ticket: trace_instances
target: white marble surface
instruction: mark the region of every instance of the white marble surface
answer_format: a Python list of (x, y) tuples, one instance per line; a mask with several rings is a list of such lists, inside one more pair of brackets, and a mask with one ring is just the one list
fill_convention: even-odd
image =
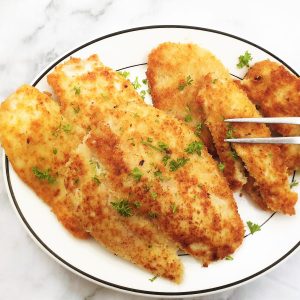
[[(299, 16), (300, 4), (298, 0), (272, 1), (231, 1), (147, 0), (143, 1), (135, 0), (83, 0), (79, 1), (69, 0), (12, 0), (0, 0), (0, 99), (4, 98), (21, 84), (30, 81), (41, 68), (70, 48), (77, 46), (82, 42), (115, 31), (138, 26), (160, 24), (179, 24), (200, 26), (225, 31), (245, 38), (266, 48), (284, 60), (300, 74), (300, 45)], [(0, 299), (66, 299), (70, 300), (85, 299), (142, 299), (100, 287), (76, 276), (59, 265), (38, 248), (25, 231), (15, 214), (9, 202), (4, 186), (2, 175), (2, 165), (0, 165)], [(205, 297), (202, 299), (228, 299), (232, 300), (243, 299), (300, 299), (300, 250), (276, 269), (248, 284), (226, 292)]]

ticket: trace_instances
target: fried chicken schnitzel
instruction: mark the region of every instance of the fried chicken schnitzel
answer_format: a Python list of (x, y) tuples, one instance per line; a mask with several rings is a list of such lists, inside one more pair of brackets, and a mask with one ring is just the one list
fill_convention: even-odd
[(68, 120), (61, 116), (57, 103), (47, 96), (31, 86), (24, 85), (2, 103), (0, 109), (0, 141), (14, 169), (25, 183), (29, 185), (52, 209), (62, 224), (73, 234), (77, 237), (85, 238), (89, 236), (81, 227), (65, 200), (65, 192), (63, 178), (61, 175), (63, 167), (68, 160), (70, 150), (80, 144), (83, 135), (82, 130), (70, 124)]
[[(203, 79), (208, 73), (212, 73), (215, 78), (225, 78), (230, 76), (226, 69), (218, 59), (209, 51), (194, 44), (164, 43), (153, 49), (148, 58), (148, 63), (147, 76), (149, 83), (154, 106), (185, 122), (205, 144), (212, 155), (215, 155), (216, 151), (214, 147), (211, 135), (204, 121), (205, 119), (202, 109), (197, 103), (196, 98), (199, 87)], [(232, 150), (228, 144), (227, 151), (217, 151), (222, 161), (226, 162), (227, 167), (223, 172), (228, 181), (231, 188), (235, 190), (242, 187), (246, 182), (246, 178), (244, 174), (242, 164), (238, 157), (234, 157)]]
[[(245, 77), (241, 82), (241, 85), (247, 94), (249, 98), (258, 108), (264, 117), (277, 117), (300, 116), (300, 79), (291, 73), (283, 66), (275, 62), (265, 60), (255, 64), (250, 68)], [(281, 145), (285, 161), (290, 170), (300, 169), (300, 145)], [(283, 136), (300, 136), (300, 126), (296, 125), (275, 124), (270, 126), (273, 131)]]
[[(226, 78), (227, 79), (220, 78), (215, 81), (213, 76), (208, 74), (199, 89), (198, 98), (199, 103), (204, 109), (206, 116), (206, 121), (211, 132), (218, 152), (227, 151), (228, 143), (224, 142), (224, 138), (237, 137), (266, 137), (271, 136), (269, 129), (263, 124), (244, 123), (226, 124), (223, 120), (228, 118), (261, 117), (254, 104), (248, 99), (246, 94), (238, 86), (232, 79)], [(233, 143), (232, 146), (245, 165), (250, 175), (254, 180), (264, 203), (269, 209), (291, 215), (295, 213), (294, 206), (297, 200), (297, 194), (290, 191), (288, 179), (287, 169), (282, 158), (279, 145), (263, 144), (243, 144)], [(225, 170), (227, 166), (225, 163)]]
[(139, 213), (150, 219), (182, 249), (197, 258), (205, 265), (215, 260), (223, 258), (233, 252), (242, 243), (244, 231), (242, 222), (238, 214), (235, 201), (225, 179), (219, 171), (215, 162), (190, 130), (179, 121), (152, 107), (133, 103), (129, 103), (117, 107), (102, 105), (94, 112), (100, 122), (94, 125), (87, 143), (93, 150), (97, 157), (108, 171), (108, 176), (116, 189), (121, 189), (127, 196), (128, 201), (140, 201)]

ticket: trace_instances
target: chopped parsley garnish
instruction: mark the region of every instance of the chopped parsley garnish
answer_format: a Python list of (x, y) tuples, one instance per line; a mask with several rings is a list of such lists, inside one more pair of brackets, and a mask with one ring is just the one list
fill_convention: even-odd
[(292, 188), (296, 186), (298, 186), (299, 182), (295, 180), (296, 181), (291, 182), (290, 184), (290, 188)]
[(75, 93), (75, 95), (80, 95), (81, 90), (80, 87), (76, 86), (73, 88), (73, 89)]
[(261, 230), (261, 227), (257, 224), (250, 222), (252, 221), (247, 221), (247, 225), (249, 229), (251, 234), (255, 234), (254, 233)]
[(239, 56), (239, 63), (237, 65), (238, 68), (242, 68), (246, 66), (249, 67), (249, 63), (252, 59), (252, 56), (251, 55), (247, 50), (244, 54), (244, 55)]
[(189, 158), (181, 157), (183, 158), (179, 158), (176, 160), (171, 160), (169, 163), (170, 171), (174, 171), (178, 170), (178, 169), (186, 164), (189, 160)]
[(167, 152), (169, 150), (168, 145), (163, 142), (158, 142), (158, 146), (161, 150), (163, 152)]
[(234, 258), (230, 255), (228, 256), (226, 256), (225, 259), (226, 260), (232, 261)]
[(203, 148), (203, 146), (204, 146), (202, 142), (198, 141), (193, 141), (195, 142), (190, 143), (186, 149), (185, 150), (186, 153), (191, 154), (196, 153), (200, 156), (201, 156), (201, 152)]
[(142, 204), (140, 203), (142, 202), (136, 201), (132, 203), (135, 208), (140, 208)]
[(225, 164), (224, 164), (220, 162), (218, 165), (219, 170), (222, 172), (223, 172), (225, 168)]
[(57, 148), (54, 148), (53, 150), (53, 154), (56, 155), (58, 151)]
[(172, 213), (174, 213), (174, 215), (177, 211), (177, 207), (175, 203), (172, 203), (171, 206)]
[(51, 171), (51, 169), (48, 169), (44, 171), (41, 170), (36, 167), (33, 167), (32, 170), (33, 174), (39, 179), (41, 180), (45, 180), (49, 182), (48, 183), (52, 184), (53, 183), (56, 181), (56, 178), (50, 175)]
[(156, 147), (152, 144), (151, 144), (153, 140), (152, 138), (147, 138), (147, 141), (142, 141), (142, 145), (143, 144), (150, 147), (151, 148), (157, 151), (162, 152), (168, 152), (169, 150), (168, 146), (164, 143), (162, 142), (158, 142)]
[(166, 164), (167, 166), (168, 161), (171, 157), (169, 155), (165, 155), (162, 160), (162, 161), (166, 167)]
[(234, 130), (233, 126), (230, 122), (228, 125), (227, 123), (226, 138), (227, 139), (232, 139), (235, 137), (233, 136)]
[(163, 179), (162, 172), (159, 170), (158, 170), (154, 172), (154, 176), (160, 179), (161, 181)]
[(216, 83), (218, 79), (213, 79), (212, 82), (214, 85)]
[(189, 114), (185, 116), (184, 121), (188, 123), (192, 121), (192, 115)]
[(72, 126), (70, 124), (66, 124), (62, 126), (63, 131), (66, 133), (70, 133), (72, 129)]
[(158, 275), (153, 276), (155, 277), (149, 279), (149, 281), (154, 282), (158, 277)]
[(132, 170), (131, 174), (137, 183), (138, 182), (139, 182), (143, 174), (142, 173), (140, 169), (136, 167)]
[(143, 79), (142, 82), (144, 85), (147, 85), (148, 82), (147, 79)]
[(134, 81), (133, 83), (132, 81), (132, 84), (134, 88), (134, 89), (138, 89), (142, 86), (141, 85), (138, 80), (138, 77), (136, 77)]
[(75, 179), (74, 180), (74, 184), (78, 185), (80, 181), (80, 180), (81, 179), (77, 178)]
[(202, 129), (203, 129), (204, 124), (202, 122), (197, 124), (194, 132), (197, 137), (200, 137)]
[(95, 172), (100, 169), (100, 165), (98, 161), (95, 159), (90, 159), (89, 162), (90, 165), (94, 168)]
[(153, 219), (156, 218), (157, 218), (158, 214), (155, 212), (148, 212), (148, 216)]
[(92, 180), (98, 185), (100, 185), (100, 181), (98, 177), (96, 175), (92, 177)]
[(118, 73), (126, 79), (129, 77), (130, 73), (131, 72), (125, 71), (118, 71)]
[(132, 215), (132, 211), (129, 203), (128, 200), (119, 200), (121, 201), (111, 202), (111, 204), (116, 211), (121, 215), (125, 217), (133, 216)]
[(185, 81), (180, 83), (179, 82), (178, 89), (178, 90), (182, 91), (183, 89), (184, 91), (185, 87), (192, 84), (193, 80), (190, 75), (188, 75)]
[(231, 155), (234, 160), (237, 160), (238, 159), (238, 155), (235, 149), (231, 149), (230, 152)]
[(74, 113), (77, 114), (79, 113), (80, 109), (79, 105), (78, 107), (73, 107)]
[(140, 93), (140, 95), (144, 100), (147, 92), (144, 90), (143, 89)]
[(151, 191), (150, 194), (151, 198), (154, 200), (156, 200), (158, 195), (156, 192)]

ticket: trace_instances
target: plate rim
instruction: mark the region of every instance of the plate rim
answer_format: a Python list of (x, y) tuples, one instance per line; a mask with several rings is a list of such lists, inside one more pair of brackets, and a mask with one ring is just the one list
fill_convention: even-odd
[[(296, 243), (292, 248), (276, 261), (259, 271), (249, 276), (231, 283), (207, 289), (183, 292), (159, 292), (130, 288), (109, 282), (89, 274), (79, 269), (62, 258), (44, 243), (31, 227), (22, 212), (14, 193), (10, 178), (10, 173), (9, 169), (10, 165), (8, 158), (3, 150), (3, 172), (6, 190), (12, 205), (21, 222), (35, 243), (47, 254), (61, 265), (76, 274), (99, 285), (112, 289), (123, 292), (153, 297), (158, 296), (162, 296), (175, 297), (180, 296), (191, 297), (197, 295), (211, 294), (223, 291), (235, 287), (239, 286), (259, 277), (277, 266), (298, 249), (299, 251), (300, 241)], [(298, 77), (300, 76), (295, 70), (282, 60), (271, 52), (260, 46), (252, 42), (238, 36), (218, 30), (201, 27), (186, 25), (152, 25), (148, 26), (144, 26), (131, 28), (107, 34), (83, 43), (78, 46), (67, 51), (62, 55), (50, 63), (37, 74), (31, 82), (31, 86), (36, 86), (41, 79), (54, 67), (74, 53), (90, 45), (111, 37), (136, 31), (156, 29), (183, 29), (204, 31), (218, 34), (232, 38), (253, 46), (261, 50), (277, 60)]]

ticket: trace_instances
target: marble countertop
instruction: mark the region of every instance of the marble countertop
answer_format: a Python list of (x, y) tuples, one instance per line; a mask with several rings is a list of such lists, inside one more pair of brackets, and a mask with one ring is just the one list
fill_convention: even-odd
[[(213, 1), (151, 0), (87, 0), (83, 1), (61, 0), (18, 0), (10, 1), (0, 0), (0, 99), (3, 99), (23, 83), (29, 83), (38, 72), (51, 61), (66, 51), (90, 39), (120, 30), (139, 26), (159, 24), (176, 24), (191, 25), (215, 29), (234, 34), (254, 42), (269, 50), (282, 59), (300, 73), (300, 45), (299, 16), (300, 4), (299, 0), (271, 1), (261, 1), (217, 0)], [(143, 299), (143, 297), (135, 297), (100, 287), (83, 279), (63, 268), (37, 247), (23, 228), (11, 206), (4, 186), (2, 172), (2, 162), (0, 165), (0, 299), (63, 299), (73, 300), (86, 299)], [(243, 286), (221, 293), (201, 298), (210, 300), (265, 299), (300, 299), (300, 250), (273, 271)]]

